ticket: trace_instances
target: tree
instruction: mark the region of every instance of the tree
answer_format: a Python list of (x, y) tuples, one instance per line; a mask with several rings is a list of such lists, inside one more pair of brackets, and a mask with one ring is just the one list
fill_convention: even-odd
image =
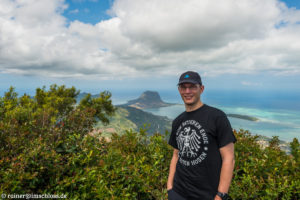
[(297, 162), (299, 166), (300, 162), (300, 146), (299, 142), (297, 138), (294, 138), (292, 142), (290, 143), (291, 153), (291, 154)]
[(33, 98), (25, 94), (19, 98), (13, 87), (11, 87), (0, 100), (0, 164), (1, 168), (0, 173), (0, 193), (8, 193), (12, 192), (19, 193), (38, 192), (42, 193), (53, 184), (64, 177), (67, 170), (72, 170), (62, 164), (71, 161), (77, 153), (82, 154), (83, 149), (83, 139), (93, 128), (94, 123), (98, 120), (109, 123), (108, 116), (112, 116), (115, 110), (110, 99), (111, 95), (109, 92), (101, 92), (97, 98), (91, 99), (90, 94), (76, 105), (76, 98), (80, 91), (73, 87), (67, 89), (64, 85), (58, 86), (54, 84), (50, 86), (48, 91), (45, 87), (36, 89), (36, 93)]

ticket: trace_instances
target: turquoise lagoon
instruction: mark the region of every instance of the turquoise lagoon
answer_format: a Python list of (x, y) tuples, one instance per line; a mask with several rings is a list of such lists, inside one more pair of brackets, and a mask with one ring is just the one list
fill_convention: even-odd
[[(212, 105), (219, 108), (228, 114), (230, 113), (236, 114), (247, 115), (255, 117), (259, 119), (258, 121), (251, 121), (237, 118), (229, 117), (229, 121), (230, 121), (233, 128), (238, 130), (241, 129), (249, 130), (252, 134), (256, 134), (265, 136), (270, 137), (275, 136), (279, 136), (279, 139), (290, 142), (294, 138), (300, 139), (300, 112), (283, 110), (265, 110), (252, 108), (234, 107), (228, 107)], [(184, 105), (173, 105), (173, 106), (150, 109), (144, 111), (150, 112), (157, 115), (166, 116), (173, 119), (177, 116), (184, 111)]]

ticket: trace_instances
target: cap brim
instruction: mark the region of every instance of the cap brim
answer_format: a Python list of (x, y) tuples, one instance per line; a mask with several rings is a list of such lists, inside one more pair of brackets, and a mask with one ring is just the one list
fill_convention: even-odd
[(199, 84), (201, 84), (199, 82), (192, 80), (184, 80), (180, 81), (177, 85), (179, 85), (185, 83)]

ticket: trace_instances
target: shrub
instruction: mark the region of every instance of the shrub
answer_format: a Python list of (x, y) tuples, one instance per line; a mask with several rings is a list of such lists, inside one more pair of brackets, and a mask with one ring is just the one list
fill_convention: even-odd
[(236, 162), (233, 181), (230, 190), (230, 194), (233, 199), (300, 199), (300, 179), (299, 162), (297, 162), (294, 156), (288, 155), (279, 148), (279, 144), (278, 137), (274, 137), (269, 143), (269, 147), (262, 149), (257, 142), (258, 136), (253, 136), (247, 131), (241, 130), (238, 132), (234, 131), (238, 141), (235, 146), (235, 152)]

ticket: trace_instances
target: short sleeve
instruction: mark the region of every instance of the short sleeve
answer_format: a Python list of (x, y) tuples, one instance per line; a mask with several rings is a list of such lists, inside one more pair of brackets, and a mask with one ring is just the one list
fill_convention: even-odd
[(168, 144), (172, 146), (173, 148), (178, 149), (178, 147), (176, 139), (176, 121), (174, 120), (172, 124), (172, 128), (171, 133)]
[(225, 115), (219, 116), (216, 119), (216, 127), (217, 139), (218, 147), (220, 148), (225, 146), (228, 144), (233, 142), (234, 144), (236, 141), (236, 139), (233, 133), (233, 131), (230, 123), (226, 115), (224, 114)]

